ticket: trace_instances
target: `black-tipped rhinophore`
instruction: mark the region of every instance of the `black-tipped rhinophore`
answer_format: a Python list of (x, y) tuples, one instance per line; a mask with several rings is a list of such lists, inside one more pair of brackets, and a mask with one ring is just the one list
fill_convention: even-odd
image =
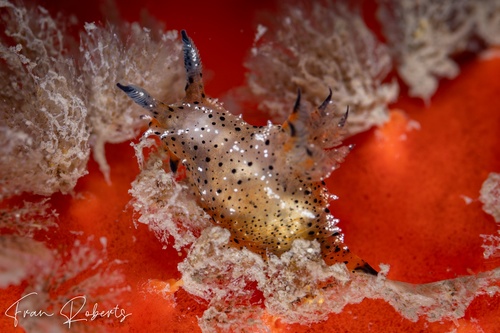
[(297, 98), (293, 109), (293, 113), (295, 113), (299, 111), (300, 109), (301, 96), (301, 92), (300, 88), (298, 89)]
[(321, 112), (324, 112), (326, 109), (331, 100), (332, 96), (332, 91), (330, 87), (329, 89), (329, 94), (325, 100), (323, 102), (318, 108)]
[(203, 81), (202, 78), (202, 65), (200, 56), (198, 51), (191, 39), (187, 34), (185, 30), (181, 30), (181, 36), (183, 44), (184, 61), (187, 78), (187, 82), (185, 87), (186, 95), (185, 101), (199, 101), (205, 98)]
[(184, 59), (185, 69), (188, 76), (188, 80), (198, 74), (202, 73), (202, 65), (198, 50), (194, 44), (191, 39), (187, 34), (185, 30), (181, 30), (181, 34), (183, 45)]
[(136, 103), (142, 107), (149, 110), (153, 109), (156, 105), (156, 100), (152, 97), (143, 89), (139, 87), (132, 85), (128, 85), (128, 86), (117, 83), (117, 87), (123, 91)]
[(347, 106), (347, 109), (345, 114), (343, 115), (338, 124), (339, 127), (344, 127), (345, 124), (349, 113), (349, 106)]

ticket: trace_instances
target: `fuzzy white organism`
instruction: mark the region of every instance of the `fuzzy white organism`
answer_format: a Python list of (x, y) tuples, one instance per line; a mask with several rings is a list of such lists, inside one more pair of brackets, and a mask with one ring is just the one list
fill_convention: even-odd
[(419, 97), (428, 102), (437, 89), (440, 77), (450, 79), (456, 77), (460, 71), (458, 64), (453, 60), (453, 56), (465, 51), (479, 52), (477, 36), (488, 44), (498, 44), (500, 40), (500, 4), (498, 0), (477, 1), (473, 0), (439, 1), (426, 0), (422, 1), (404, 0), (379, 0), (380, 5), (379, 16), (389, 46), (396, 63), (398, 73), (402, 79), (409, 87), (409, 95)]
[(479, 200), (483, 203), (483, 210), (488, 214), (492, 215), (498, 226), (498, 233), (491, 235), (480, 235), (483, 240), (483, 246), (484, 251), (483, 256), (487, 259), (491, 257), (495, 257), (500, 256), (500, 173), (490, 173), (481, 188)]
[(67, 26), (60, 17), (54, 18), (43, 8), (27, 8), (5, 1), (0, 1), (1, 24), (4, 33), (0, 35), (0, 58), (2, 62), (0, 69), (0, 98), (3, 102), (0, 107), (0, 141), (7, 142), (0, 147), (0, 198), (27, 191), (44, 195), (49, 195), (58, 191), (66, 193), (72, 190), (78, 178), (86, 174), (86, 165), (89, 157), (90, 149), (88, 142), (89, 134), (86, 123), (88, 112), (85, 88), (76, 63), (67, 53), (72, 54), (70, 49), (71, 39), (66, 32)]
[(4, 101), (0, 107), (0, 138), (3, 144), (0, 148), (0, 197), (7, 197), (25, 192), (47, 195), (57, 192), (68, 193), (72, 191), (78, 179), (87, 173), (86, 168), (91, 149), (103, 173), (109, 182), (109, 170), (104, 151), (105, 144), (123, 142), (136, 136), (142, 124), (135, 109), (122, 107), (126, 98), (116, 90), (115, 82), (126, 79), (142, 83), (146, 81), (153, 87), (153, 91), (167, 101), (173, 101), (179, 98), (183, 90), (183, 79), (179, 56), (180, 44), (175, 31), (166, 32), (157, 26), (151, 29), (143, 28), (136, 23), (117, 22), (113, 25), (102, 26), (91, 23), (85, 24), (85, 31), (80, 34), (80, 47), (69, 31), (70, 20), (61, 15), (53, 16), (42, 7), (26, 6), (17, 1), (0, 0), (1, 26), (4, 32), (0, 34), (0, 98)]
[(283, 5), (274, 21), (265, 26), (259, 26), (254, 47), (246, 64), (249, 70), (248, 83), (251, 93), (248, 99), (256, 99), (261, 109), (270, 113), (274, 120), (280, 122), (286, 118), (290, 102), (296, 94), (298, 87), (303, 92), (304, 100), (314, 105), (320, 105), (330, 86), (333, 92), (332, 99), (337, 105), (339, 110), (345, 110), (349, 105), (350, 109), (349, 119), (346, 125), (347, 136), (364, 131), (373, 126), (382, 124), (388, 120), (388, 104), (396, 99), (398, 92), (397, 82), (383, 82), (391, 68), (391, 60), (387, 48), (378, 41), (365, 24), (358, 11), (351, 9), (344, 4), (324, 1), (297, 5)]

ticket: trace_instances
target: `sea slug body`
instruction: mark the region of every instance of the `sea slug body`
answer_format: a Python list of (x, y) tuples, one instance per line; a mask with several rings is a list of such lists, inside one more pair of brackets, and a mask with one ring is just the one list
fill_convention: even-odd
[(185, 166), (187, 180), (200, 205), (212, 218), (214, 223), (230, 230), (232, 245), (245, 248), (266, 257), (271, 253), (277, 255), (289, 250), (295, 239), (316, 239), (320, 242), (324, 259), (328, 263), (345, 262), (348, 268), (353, 271), (377, 274), (375, 270), (360, 258), (351, 253), (345, 244), (336, 220), (328, 209), (330, 196), (323, 181), (332, 172), (348, 153), (349, 147), (338, 148), (347, 114), (342, 117), (335, 117), (332, 110), (331, 93), (319, 107), (311, 111), (300, 104), (300, 91), (291, 115), (283, 125), (251, 126), (240, 117), (233, 115), (218, 102), (205, 96), (202, 75), (202, 66), (198, 51), (186, 32), (181, 31), (187, 80), (185, 97), (180, 103), (167, 105), (151, 97), (144, 89), (131, 85), (116, 85), (138, 104), (151, 112), (151, 121), (146, 135), (158, 135), (169, 153), (171, 169), (175, 173), (180, 162)]

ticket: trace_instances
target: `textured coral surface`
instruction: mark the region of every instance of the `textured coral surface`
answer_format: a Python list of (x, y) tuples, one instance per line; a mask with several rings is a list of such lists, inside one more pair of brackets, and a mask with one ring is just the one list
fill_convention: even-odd
[[(482, 183), (492, 171), (499, 172), (500, 95), (500, 57), (487, 60), (474, 59), (463, 64), (461, 74), (453, 81), (443, 82), (427, 108), (422, 102), (403, 97), (393, 107), (407, 112), (392, 111), (390, 121), (380, 129), (374, 129), (350, 139), (347, 143), (356, 143), (356, 148), (328, 181), (329, 189), (340, 198), (330, 207), (340, 219), (346, 242), (353, 251), (372, 264), (385, 263), (390, 265), (388, 278), (419, 284), (483, 272), (500, 266), (498, 259), (484, 260), (481, 235), (496, 234), (497, 226), (493, 218), (482, 211), (482, 205), (478, 198)], [(100, 266), (117, 266), (130, 289), (124, 291), (118, 299), (121, 307), (133, 314), (122, 323), (113, 321), (105, 327), (111, 332), (199, 332), (198, 320), (209, 305), (189, 294), (175, 283), (181, 277), (177, 267), (187, 253), (162, 244), (143, 224), (134, 225), (128, 190), (139, 171), (132, 147), (127, 143), (106, 146), (106, 157), (110, 165), (111, 185), (106, 182), (96, 162), (91, 159), (88, 166), (89, 174), (79, 180), (74, 196), (55, 194), (49, 202), (58, 210), (57, 227), (37, 233), (33, 243), (17, 247), (23, 261), (19, 273), (28, 276), (43, 273), (26, 264), (31, 252), (40, 251), (37, 241), (49, 243), (50, 249), (64, 252), (75, 251), (75, 240), (92, 237), (98, 242), (89, 242), (94, 249), (80, 254), (96, 271)], [(243, 83), (243, 60), (253, 41), (252, 17), (256, 11), (270, 5), (262, 1), (249, 5), (223, 0), (218, 7), (206, 1), (191, 3), (187, 8), (180, 3), (162, 4), (144, 1), (121, 7), (127, 20), (137, 20), (143, 6), (167, 23), (167, 29), (188, 29), (203, 54), (204, 66), (213, 74), (207, 85), (208, 95), (217, 96)], [(494, 297), (485, 295), (477, 297), (460, 320), (429, 323), (423, 319), (413, 322), (403, 318), (388, 304), (381, 300), (365, 300), (359, 304), (349, 305), (339, 314), (332, 314), (326, 321), (311, 325), (285, 324), (281, 319), (262, 312), (259, 319), (276, 332), (499, 332), (500, 298), (498, 294)], [(11, 319), (3, 315), (6, 308), (25, 293), (26, 284), (0, 290), (0, 332), (23, 332), (20, 328), (15, 329)], [(51, 4), (78, 14), (82, 21), (99, 20), (98, 2), (66, 4)], [(48, 288), (54, 295), (89, 291), (88, 281), (97, 282), (92, 276), (73, 274), (77, 277), (56, 289)], [(26, 196), (1, 203), (3, 207), (23, 206), (23, 200), (40, 201), (39, 197)], [(72, 331), (95, 331), (91, 323), (76, 323)], [(245, 306), (232, 307), (233, 315), (241, 310), (240, 317), (245, 318)], [(15, 238), (3, 238), (2, 245), (15, 243)], [(107, 255), (98, 260), (103, 245)], [(257, 295), (252, 301), (257, 305), (262, 299)], [(50, 262), (52, 253), (41, 253)], [(84, 289), (72, 289), (72, 284)]]

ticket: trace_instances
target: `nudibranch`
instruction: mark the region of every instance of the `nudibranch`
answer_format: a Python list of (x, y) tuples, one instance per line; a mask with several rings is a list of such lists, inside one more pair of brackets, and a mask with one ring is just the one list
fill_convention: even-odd
[(283, 125), (251, 126), (240, 117), (233, 115), (215, 100), (205, 96), (199, 52), (186, 32), (182, 31), (184, 62), (187, 78), (184, 99), (179, 103), (168, 105), (156, 100), (143, 89), (132, 85), (117, 84), (132, 100), (150, 112), (149, 128), (145, 135), (155, 135), (159, 137), (170, 157), (171, 172), (176, 172), (181, 162), (185, 167), (187, 180), (199, 204), (212, 218), (215, 224), (230, 230), (232, 245), (250, 250), (266, 258), (270, 253), (279, 255), (291, 248), (292, 242), (296, 239), (316, 240), (320, 242), (324, 260), (329, 264), (344, 262), (351, 271), (378, 274), (371, 266), (350, 251), (343, 241), (343, 237), (335, 219), (328, 208), (331, 197), (326, 188), (324, 180), (334, 170), (347, 154), (349, 147), (339, 147), (342, 131), (347, 115), (334, 116), (331, 93), (320, 106), (311, 111), (300, 104), (300, 91), (290, 116)]

